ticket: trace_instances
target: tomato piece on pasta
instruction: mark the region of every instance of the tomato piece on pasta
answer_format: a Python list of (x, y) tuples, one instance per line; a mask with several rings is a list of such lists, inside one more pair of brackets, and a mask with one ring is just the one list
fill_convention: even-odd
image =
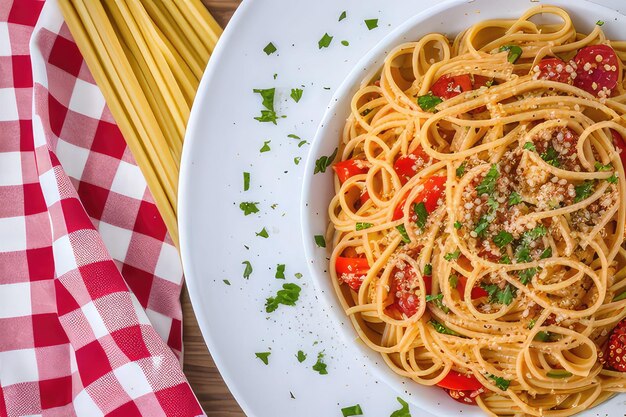
[[(409, 317), (413, 317), (419, 308), (419, 298), (415, 293), (415, 288), (417, 288), (418, 277), (414, 268), (410, 265), (404, 264), (406, 266), (402, 270), (396, 267), (392, 272), (392, 282), (391, 289), (394, 300), (393, 306), (400, 312)], [(425, 287), (422, 291), (426, 294), (430, 294), (432, 287), (432, 276), (423, 276)]]
[(407, 183), (418, 172), (427, 164), (430, 158), (425, 152), (421, 146), (420, 146), (410, 154), (399, 157), (394, 164), (394, 169), (403, 185)]
[(448, 389), (452, 390), (463, 391), (474, 391), (479, 389), (483, 387), (476, 377), (472, 374), (463, 374), (454, 370), (450, 370), (446, 376), (442, 380), (437, 383), (437, 386)]
[(572, 75), (575, 71), (571, 65), (558, 58), (546, 58), (541, 60), (533, 70), (535, 79), (554, 81), (560, 82), (572, 85), (574, 82)]
[(576, 66), (576, 72), (577, 76), (574, 80), (574, 85), (598, 97), (609, 97), (613, 89), (617, 86), (620, 67), (619, 60), (615, 52), (610, 46), (601, 44), (599, 45), (591, 45), (580, 49), (574, 59)]
[[(426, 209), (429, 214), (433, 212), (437, 208), (445, 190), (445, 185), (447, 177), (438, 175), (429, 177), (423, 184), (424, 189), (416, 197), (412, 203), (419, 203), (423, 202)], [(403, 216), (403, 210), (407, 202), (406, 196), (400, 202), (396, 207), (392, 220), (400, 220)], [(409, 215), (412, 219), (415, 215), (412, 207), (411, 206)]]
[[(471, 299), (477, 299), (483, 297), (485, 297), (489, 295), (487, 291), (480, 287), (473, 287), (471, 291)], [(465, 288), (467, 283), (467, 278), (462, 275), (458, 277), (457, 290), (462, 298), (465, 292)]]
[(603, 358), (610, 367), (615, 370), (621, 372), (626, 372), (626, 320), (621, 320), (613, 330), (609, 338), (607, 347)]
[(433, 94), (443, 99), (449, 99), (457, 96), (463, 92), (470, 91), (473, 89), (472, 80), (469, 74), (465, 74), (456, 76), (451, 76), (446, 74), (442, 76), (432, 85), (431, 90)]
[(356, 291), (358, 291), (363, 281), (364, 277), (369, 270), (369, 264), (366, 258), (352, 257), (337, 257), (335, 265), (337, 275), (342, 282), (346, 283), (351, 288)]
[(334, 164), (333, 168), (342, 184), (348, 179), (355, 175), (364, 174), (368, 172), (369, 168), (364, 160), (350, 159), (349, 160), (341, 161)]

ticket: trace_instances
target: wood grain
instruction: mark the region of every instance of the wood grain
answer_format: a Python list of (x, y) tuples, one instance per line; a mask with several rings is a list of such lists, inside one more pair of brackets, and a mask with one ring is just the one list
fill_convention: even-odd
[[(183, 315), (184, 371), (193, 389), (208, 417), (246, 417), (232, 396), (222, 379), (206, 347), (199, 328), (185, 286), (181, 299)], [(202, 0), (221, 26), (225, 27), (241, 0)]]

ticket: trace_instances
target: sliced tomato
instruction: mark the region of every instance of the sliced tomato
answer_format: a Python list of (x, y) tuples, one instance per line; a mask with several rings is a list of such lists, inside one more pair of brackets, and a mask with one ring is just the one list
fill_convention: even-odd
[(470, 91), (473, 89), (472, 80), (469, 74), (465, 74), (456, 76), (451, 76), (446, 74), (442, 76), (432, 85), (431, 90), (433, 94), (443, 99), (449, 99), (459, 95), (463, 92)]
[[(471, 291), (471, 299), (477, 299), (483, 297), (489, 296), (489, 293), (480, 287), (473, 287)], [(467, 277), (460, 275), (462, 276), (458, 276), (457, 287), (457, 291), (458, 289), (460, 295), (463, 296), (467, 282)]]
[(362, 160), (349, 159), (344, 161), (339, 162), (333, 165), (333, 168), (337, 174), (339, 179), (342, 184), (348, 179), (355, 175), (364, 174), (368, 172), (369, 168), (366, 166), (364, 161)]
[(626, 142), (622, 136), (616, 130), (612, 129), (611, 130), (611, 131), (613, 142), (615, 146), (619, 153), (624, 169), (626, 169)]
[(419, 161), (426, 161), (430, 158), (425, 152), (421, 146), (420, 146), (410, 154), (399, 157), (394, 164), (394, 169), (399, 177), (402, 184), (406, 184), (417, 172), (417, 165)]
[(572, 85), (574, 81), (571, 72), (567, 72), (566, 68), (569, 64), (558, 58), (545, 58), (540, 61), (537, 66), (538, 68), (538, 74), (537, 78), (543, 80), (556, 81)]
[[(399, 312), (404, 314), (408, 317), (412, 317), (416, 313), (419, 308), (419, 298), (410, 288), (415, 286), (418, 279), (415, 269), (411, 265), (406, 265), (403, 271), (395, 267), (392, 273), (392, 282), (391, 289), (394, 299), (393, 307)], [(432, 291), (432, 276), (423, 276), (425, 286), (424, 290), (427, 295)]]
[(484, 391), (481, 389), (474, 391), (463, 391), (444, 389), (448, 394), (451, 398), (458, 402), (468, 405), (477, 405), (476, 398)]
[(353, 290), (358, 291), (362, 283), (364, 277), (369, 270), (369, 265), (366, 258), (350, 257), (337, 257), (335, 266), (338, 277), (344, 282), (350, 286)]
[[(446, 177), (444, 176), (430, 176), (424, 183), (424, 190), (417, 195), (413, 203), (418, 203), (423, 202), (428, 213), (432, 213), (437, 208), (439, 199), (441, 198), (445, 189)], [(403, 216), (403, 210), (406, 203), (406, 198), (405, 196), (396, 207), (392, 221), (393, 220), (400, 220)], [(411, 207), (410, 217), (413, 217), (413, 208)]]
[(481, 383), (477, 380), (475, 376), (471, 374), (463, 374), (454, 370), (450, 370), (446, 376), (439, 382), (438, 381), (437, 386), (448, 389), (452, 390), (463, 391), (474, 391), (479, 389), (483, 387)]
[(577, 76), (574, 80), (574, 85), (594, 95), (598, 96), (600, 92), (605, 91), (606, 97), (610, 96), (610, 92), (617, 86), (620, 68), (617, 55), (613, 49), (607, 45), (600, 44), (598, 45), (591, 45), (580, 49), (574, 59), (576, 66), (576, 72)]

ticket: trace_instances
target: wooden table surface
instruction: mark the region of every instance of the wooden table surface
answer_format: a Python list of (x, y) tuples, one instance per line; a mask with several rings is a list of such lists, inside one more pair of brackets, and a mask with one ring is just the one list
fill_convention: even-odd
[[(184, 288), (181, 300), (183, 312), (184, 371), (194, 391), (206, 413), (210, 417), (241, 417), (245, 416), (225, 385), (206, 347), (196, 321), (186, 288)], [(219, 23), (225, 27), (241, 0), (202, 0)]]

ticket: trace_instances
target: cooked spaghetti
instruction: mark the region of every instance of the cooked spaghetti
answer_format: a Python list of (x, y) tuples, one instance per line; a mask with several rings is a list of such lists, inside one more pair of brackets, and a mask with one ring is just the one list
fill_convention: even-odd
[[(480, 406), (490, 416), (571, 416), (626, 390), (626, 264), (626, 251), (623, 246), (626, 216), (626, 184), (623, 177), (626, 158), (626, 93), (623, 76), (626, 43), (607, 40), (599, 21), (589, 35), (577, 32), (567, 12), (557, 7), (541, 6), (530, 9), (517, 20), (492, 20), (476, 24), (451, 40), (440, 34), (430, 34), (415, 42), (403, 43), (388, 54), (381, 72), (356, 92), (339, 147), (339, 162), (334, 164), (336, 192), (329, 209), (333, 239), (330, 274), (341, 303), (363, 342), (381, 355), (392, 370), (421, 384), (443, 387), (455, 400)], [(540, 16), (547, 24), (534, 23)]]

